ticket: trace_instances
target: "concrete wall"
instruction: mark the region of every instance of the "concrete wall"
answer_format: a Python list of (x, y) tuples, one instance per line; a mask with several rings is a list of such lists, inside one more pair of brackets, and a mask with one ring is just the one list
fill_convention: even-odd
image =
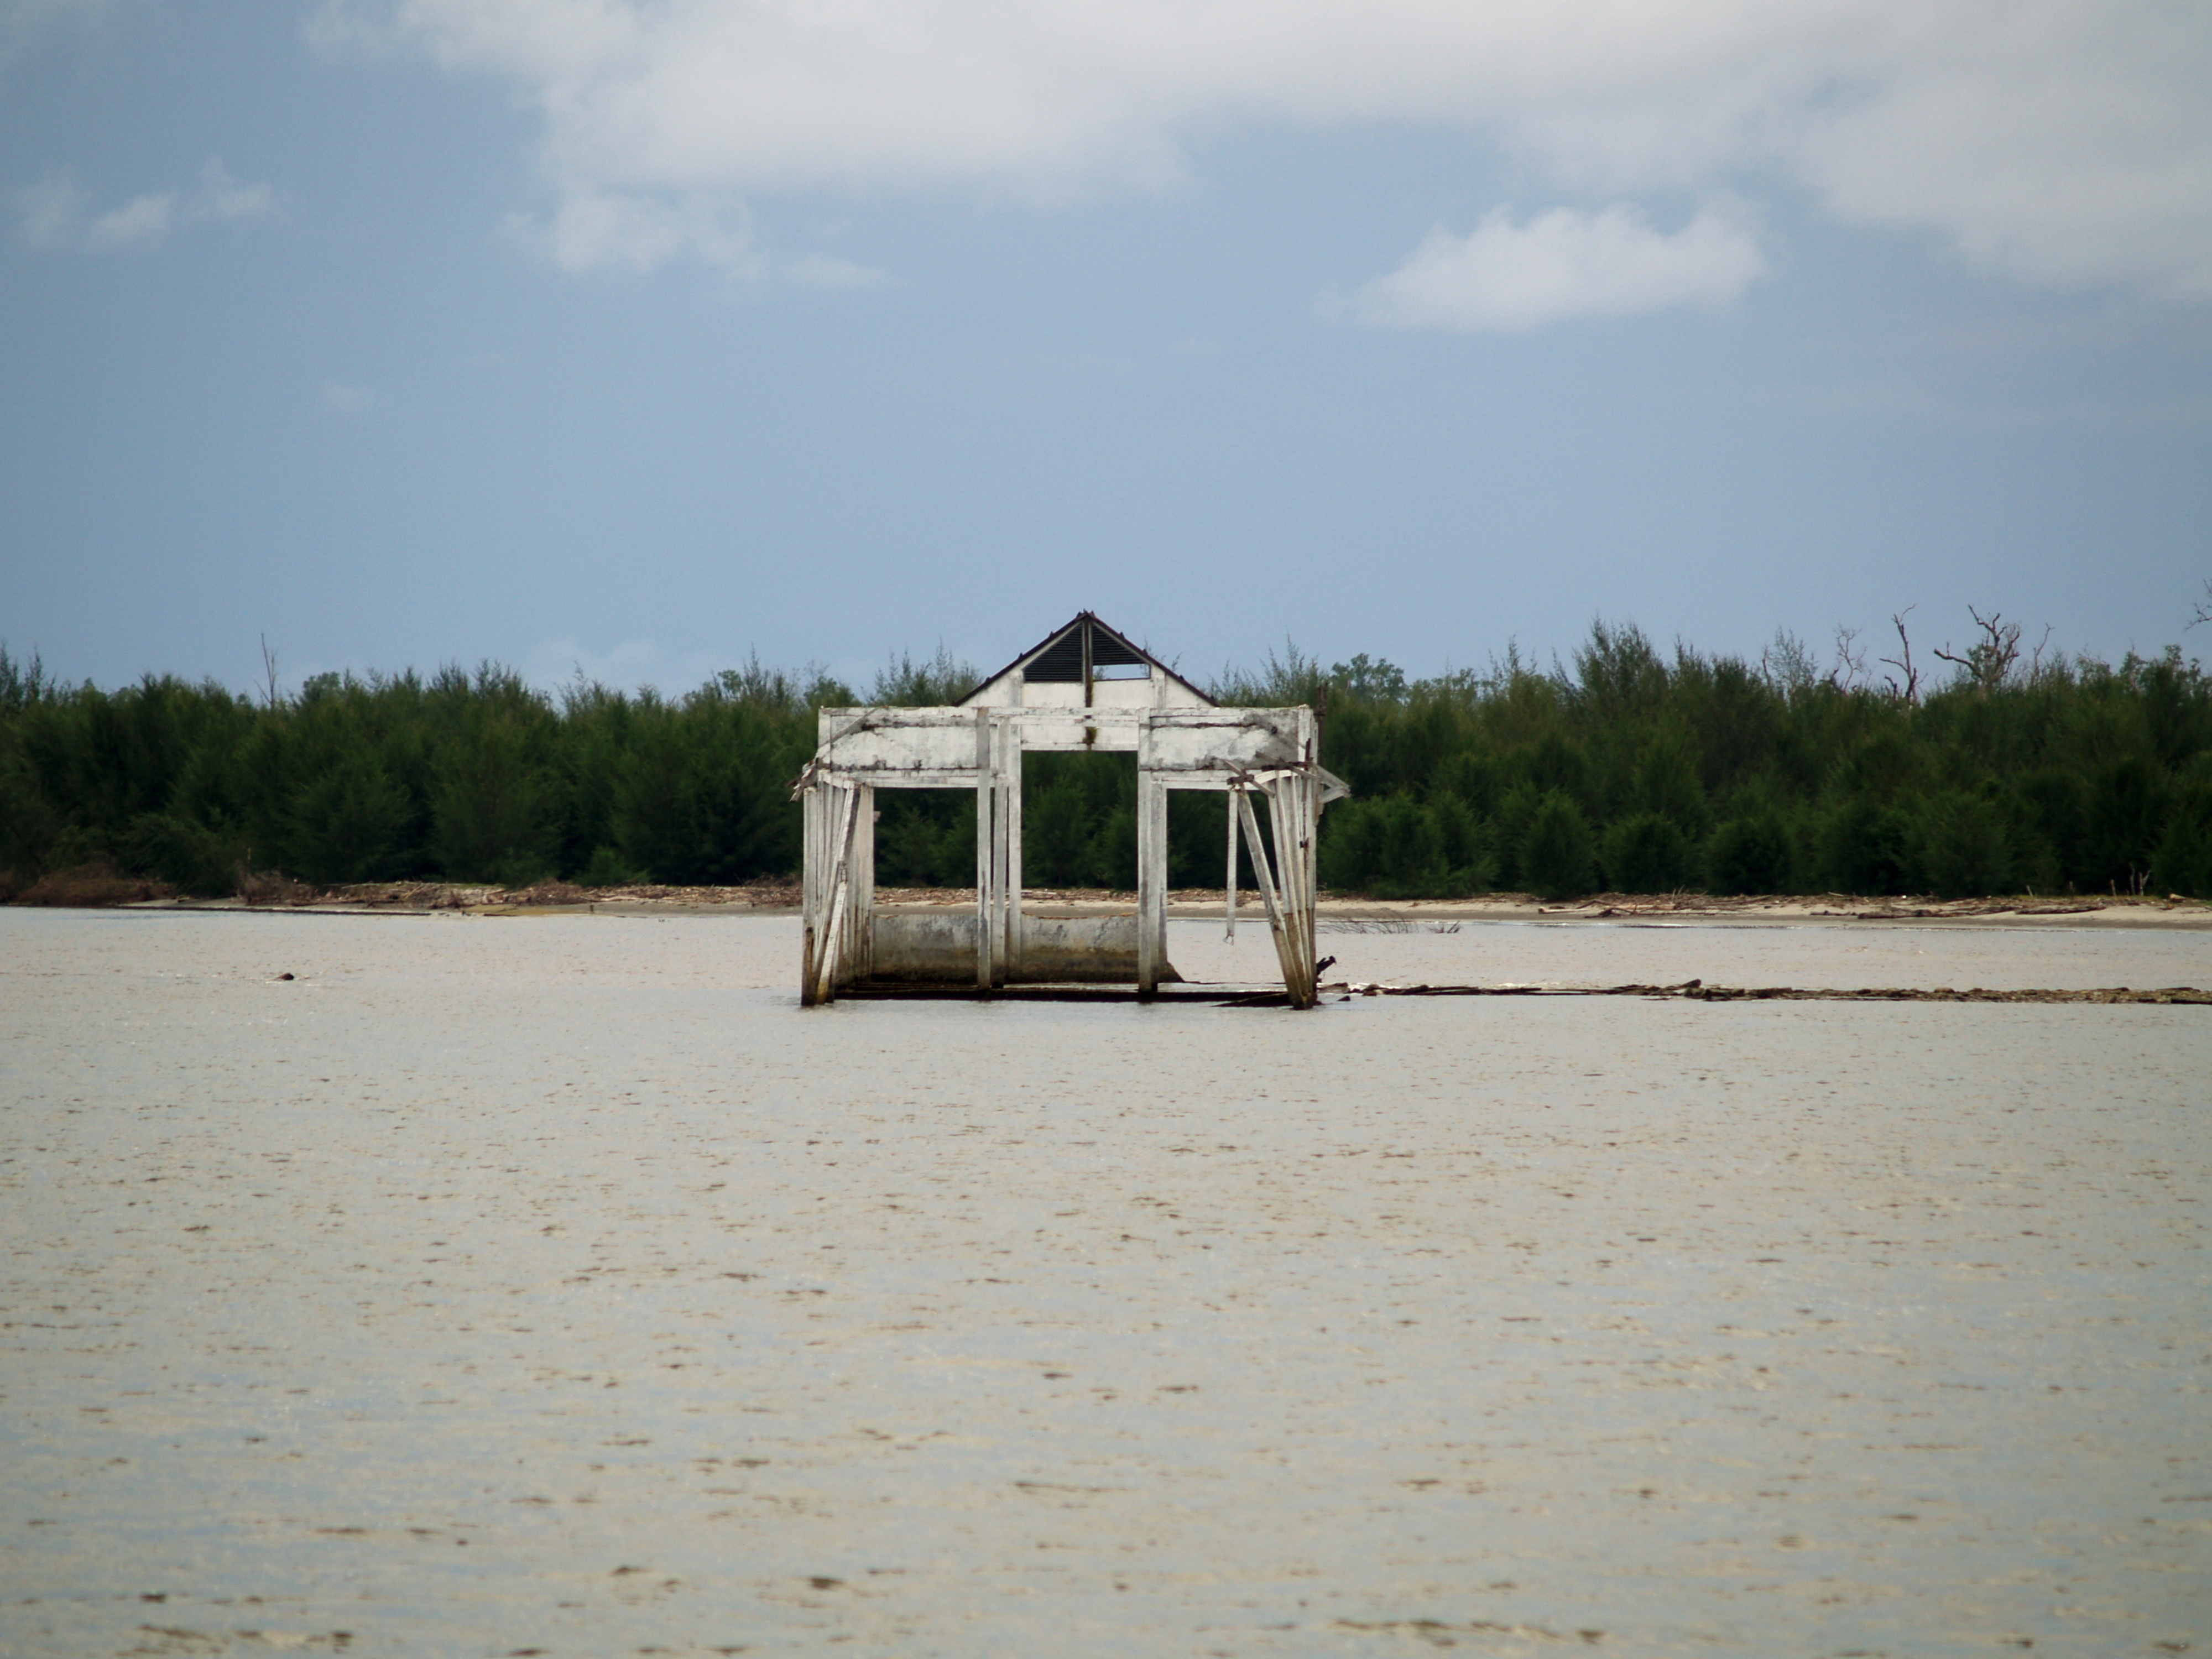
[[(1009, 983), (1134, 983), (1138, 975), (1138, 923), (1134, 914), (1069, 918), (1024, 917), (1021, 961), (1010, 966)], [(880, 982), (975, 984), (976, 975), (975, 914), (973, 910), (878, 911), (874, 915), (873, 979)], [(1168, 981), (1181, 981), (1170, 967), (1162, 976)]]

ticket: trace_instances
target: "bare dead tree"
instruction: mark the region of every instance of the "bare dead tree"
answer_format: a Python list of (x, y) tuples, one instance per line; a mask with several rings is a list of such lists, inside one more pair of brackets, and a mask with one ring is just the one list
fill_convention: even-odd
[(2212, 623), (2212, 578), (2208, 578), (2204, 583), (2205, 597), (2196, 601), (2193, 605), (2191, 620), (2185, 627), (2184, 631), (2201, 623)]
[(278, 706), (278, 660), (276, 652), (270, 647), (264, 632), (260, 637), (261, 651), (264, 661), (266, 684), (265, 696), (268, 708), (272, 711)]
[(1914, 665), (1904, 619), (1916, 605), (1909, 605), (1902, 611), (1893, 615), (1893, 623), (1900, 640), (1900, 657), (1895, 659), (1885, 657), (1877, 660), (1887, 665), (1896, 668), (1903, 677), (1902, 683), (1894, 676), (1885, 676), (1892, 696), (1909, 705), (1917, 702), (1918, 671)]
[(1946, 647), (1933, 653), (1937, 658), (1960, 667), (1966, 679), (1979, 691), (1985, 694), (2004, 684), (2019, 654), (2022, 627), (2017, 623), (2004, 624), (2000, 612), (1994, 611), (1986, 618), (1970, 605), (1969, 614), (1983, 631), (1983, 638), (1971, 645), (1964, 653), (1954, 653)]
[(1838, 624), (1836, 630), (1836, 661), (1828, 676), (1828, 684), (1839, 690), (1856, 689), (1867, 677), (1865, 648), (1856, 647), (1856, 642), (1861, 631)]
[(2044, 633), (2032, 653), (2028, 677), (2032, 681), (2039, 679), (2044, 672), (2044, 658), (2053, 628), (2047, 624)]

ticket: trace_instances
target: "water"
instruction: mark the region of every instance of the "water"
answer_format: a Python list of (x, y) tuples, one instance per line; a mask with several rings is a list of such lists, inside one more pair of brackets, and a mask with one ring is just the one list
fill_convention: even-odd
[[(2159, 1653), (2212, 1640), (2212, 1303), (2206, 1213), (2212, 1010), (2180, 1007), (1355, 1000), (1315, 1011), (959, 1003), (795, 1008), (797, 929), (789, 919), (185, 916), (0, 914), (0, 1653), (866, 1651), (900, 1654), (1814, 1654)], [(1456, 934), (1329, 934), (1322, 947), (1361, 979), (2031, 986), (2212, 984), (2212, 935), (1944, 929), (1467, 927)], [(1264, 975), (1264, 927), (1225, 952), (1218, 922), (1174, 927), (1183, 971)]]

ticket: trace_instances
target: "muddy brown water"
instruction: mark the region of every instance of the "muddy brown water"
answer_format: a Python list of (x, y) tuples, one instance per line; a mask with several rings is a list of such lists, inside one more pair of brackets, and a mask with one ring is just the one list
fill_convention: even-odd
[[(796, 925), (788, 918), (0, 915), (0, 1653), (391, 1653), (1389, 1654), (2160, 1654), (2212, 1644), (2211, 1011), (2193, 1007), (1358, 999), (1314, 1011), (957, 1003), (795, 1007)], [(1833, 985), (2212, 985), (2212, 935), (1970, 929), (1463, 925), (1457, 933), (1328, 933), (1322, 947), (1364, 979)], [(1232, 952), (1216, 922), (1173, 924), (1184, 973), (1261, 978), (1268, 946), (1249, 920)]]

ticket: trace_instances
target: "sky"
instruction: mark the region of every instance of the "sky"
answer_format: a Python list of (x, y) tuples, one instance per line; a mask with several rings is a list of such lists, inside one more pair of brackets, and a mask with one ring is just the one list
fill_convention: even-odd
[(899, 651), (998, 665), (1088, 607), (1199, 679), (1291, 644), (1328, 664), (1364, 652), (1422, 674), (1570, 653), (1595, 618), (1753, 657), (1786, 629), (1827, 660), (1846, 628), (1877, 676), (1902, 612), (1917, 652), (1967, 642), (1976, 606), (2066, 652), (2206, 651), (2212, 627), (2185, 631), (2212, 570), (2212, 9), (2186, 0), (0, 0), (0, 646), (66, 678), (115, 685), (153, 671), (256, 685), (267, 642), (288, 688), (313, 673), (506, 662), (548, 687), (576, 675), (678, 692), (750, 656), (866, 684)]

